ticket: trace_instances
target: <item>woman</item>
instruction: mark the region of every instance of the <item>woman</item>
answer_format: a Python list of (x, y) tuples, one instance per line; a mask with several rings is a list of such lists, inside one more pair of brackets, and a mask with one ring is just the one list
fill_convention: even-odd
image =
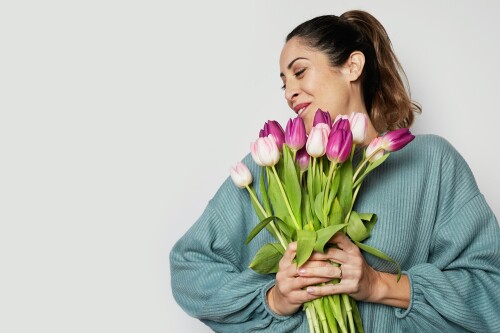
[[(171, 253), (172, 286), (175, 298), (188, 313), (219, 332), (308, 332), (308, 326), (304, 314), (300, 309), (303, 303), (324, 295), (346, 293), (356, 298), (366, 332), (465, 332), (500, 332), (500, 318), (495, 311), (500, 305), (500, 297), (497, 288), (500, 283), (500, 229), (494, 215), (482, 196), (466, 163), (451, 145), (437, 136), (419, 136), (404, 149), (393, 155), (366, 179), (356, 203), (356, 211), (377, 212), (379, 221), (366, 243), (383, 251), (400, 263), (404, 272), (398, 283), (392, 265), (363, 253), (345, 236), (339, 233), (330, 240), (339, 248), (316, 254), (299, 271), (293, 261), (297, 244), (290, 244), (281, 261), (277, 275), (259, 275), (247, 267), (258, 249), (272, 237), (262, 232), (247, 246), (244, 240), (257, 221), (246, 192), (237, 189), (229, 179), (221, 187), (197, 222), (177, 243)], [(348, 115), (354, 112), (364, 112), (371, 118), (366, 143), (385, 131), (411, 126), (414, 113), (420, 109), (411, 100), (401, 77), (402, 70), (392, 50), (389, 39), (382, 25), (370, 14), (360, 11), (349, 11), (340, 16), (321, 16), (301, 24), (288, 35), (280, 59), (280, 67), (287, 103), (304, 120), (307, 130), (311, 129), (315, 112), (318, 108), (329, 112), (333, 118), (340, 114)], [(258, 178), (259, 169), (248, 155), (244, 161)], [(341, 277), (340, 284), (318, 287), (313, 285)], [(340, 269), (329, 264), (329, 260), (341, 263)]]

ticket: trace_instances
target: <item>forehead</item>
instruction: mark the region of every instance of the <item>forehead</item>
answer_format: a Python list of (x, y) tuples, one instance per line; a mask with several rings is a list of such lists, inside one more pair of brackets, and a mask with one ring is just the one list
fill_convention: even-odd
[(312, 61), (327, 57), (323, 53), (312, 48), (308, 46), (302, 41), (295, 37), (286, 42), (281, 52), (280, 59), (280, 70), (284, 71), (291, 62), (295, 59), (301, 57), (306, 58)]

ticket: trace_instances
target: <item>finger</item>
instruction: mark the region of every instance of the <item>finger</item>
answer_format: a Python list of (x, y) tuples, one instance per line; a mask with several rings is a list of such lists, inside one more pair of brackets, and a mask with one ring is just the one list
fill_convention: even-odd
[(334, 278), (342, 278), (342, 271), (340, 267), (334, 266), (328, 263), (327, 265), (311, 267), (303, 268), (298, 271), (300, 277), (316, 277), (327, 278), (330, 280)]
[(350, 294), (353, 292), (352, 288), (348, 285), (341, 282), (337, 284), (327, 284), (320, 286), (311, 286), (306, 288), (307, 293), (319, 297), (328, 295), (343, 294)]
[(330, 248), (329, 250), (324, 253), (318, 252), (314, 252), (310, 259), (311, 260), (328, 260), (341, 264), (345, 263), (349, 261), (350, 255), (344, 251), (340, 249), (334, 248)]
[(297, 247), (297, 243), (295, 242), (293, 242), (289, 244), (281, 260), (280, 261), (280, 265), (287, 266), (291, 265), (296, 254)]
[(331, 278), (327, 277), (316, 277), (318, 276), (311, 277), (307, 277), (299, 276), (295, 278), (291, 281), (292, 283), (292, 290), (296, 291), (297, 290), (301, 290), (307, 287), (319, 284), (326, 283), (331, 281)]
[(339, 249), (343, 250), (347, 252), (351, 252), (357, 250), (359, 250), (357, 246), (348, 238), (348, 236), (341, 232), (337, 232), (329, 241), (329, 243), (332, 243), (337, 245)]

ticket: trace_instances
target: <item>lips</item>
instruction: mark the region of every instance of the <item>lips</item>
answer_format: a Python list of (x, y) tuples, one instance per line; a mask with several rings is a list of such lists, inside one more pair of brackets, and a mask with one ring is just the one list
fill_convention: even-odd
[(304, 112), (311, 103), (300, 103), (302, 104), (297, 104), (297, 105), (293, 107), (293, 109), (298, 115), (299, 116)]

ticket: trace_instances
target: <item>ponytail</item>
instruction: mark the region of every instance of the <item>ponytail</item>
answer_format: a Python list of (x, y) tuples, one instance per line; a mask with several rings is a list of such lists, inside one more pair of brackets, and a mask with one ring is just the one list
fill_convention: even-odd
[(421, 108), (418, 104), (411, 100), (409, 86), (406, 75), (393, 50), (391, 42), (386, 31), (379, 21), (367, 12), (355, 10), (344, 13), (340, 17), (356, 26), (359, 31), (370, 41), (374, 48), (376, 65), (378, 70), (378, 86), (373, 95), (370, 115), (375, 128), (380, 131), (393, 130), (399, 128), (410, 127), (414, 119), (414, 112), (421, 113)]
[(361, 78), (361, 83), (364, 102), (371, 120), (376, 130), (381, 133), (390, 130), (401, 128), (410, 127), (414, 119), (414, 112), (421, 113), (421, 107), (411, 99), (406, 75), (393, 51), (390, 40), (385, 30), (378, 20), (367, 12), (355, 10), (346, 12), (339, 17), (334, 15), (326, 15), (317, 17), (303, 23), (294, 29), (287, 37), (287, 41), (296, 36), (300, 38), (311, 47), (325, 53), (329, 58), (332, 66), (339, 66), (344, 64), (352, 52), (359, 51), (365, 55), (365, 64)]

